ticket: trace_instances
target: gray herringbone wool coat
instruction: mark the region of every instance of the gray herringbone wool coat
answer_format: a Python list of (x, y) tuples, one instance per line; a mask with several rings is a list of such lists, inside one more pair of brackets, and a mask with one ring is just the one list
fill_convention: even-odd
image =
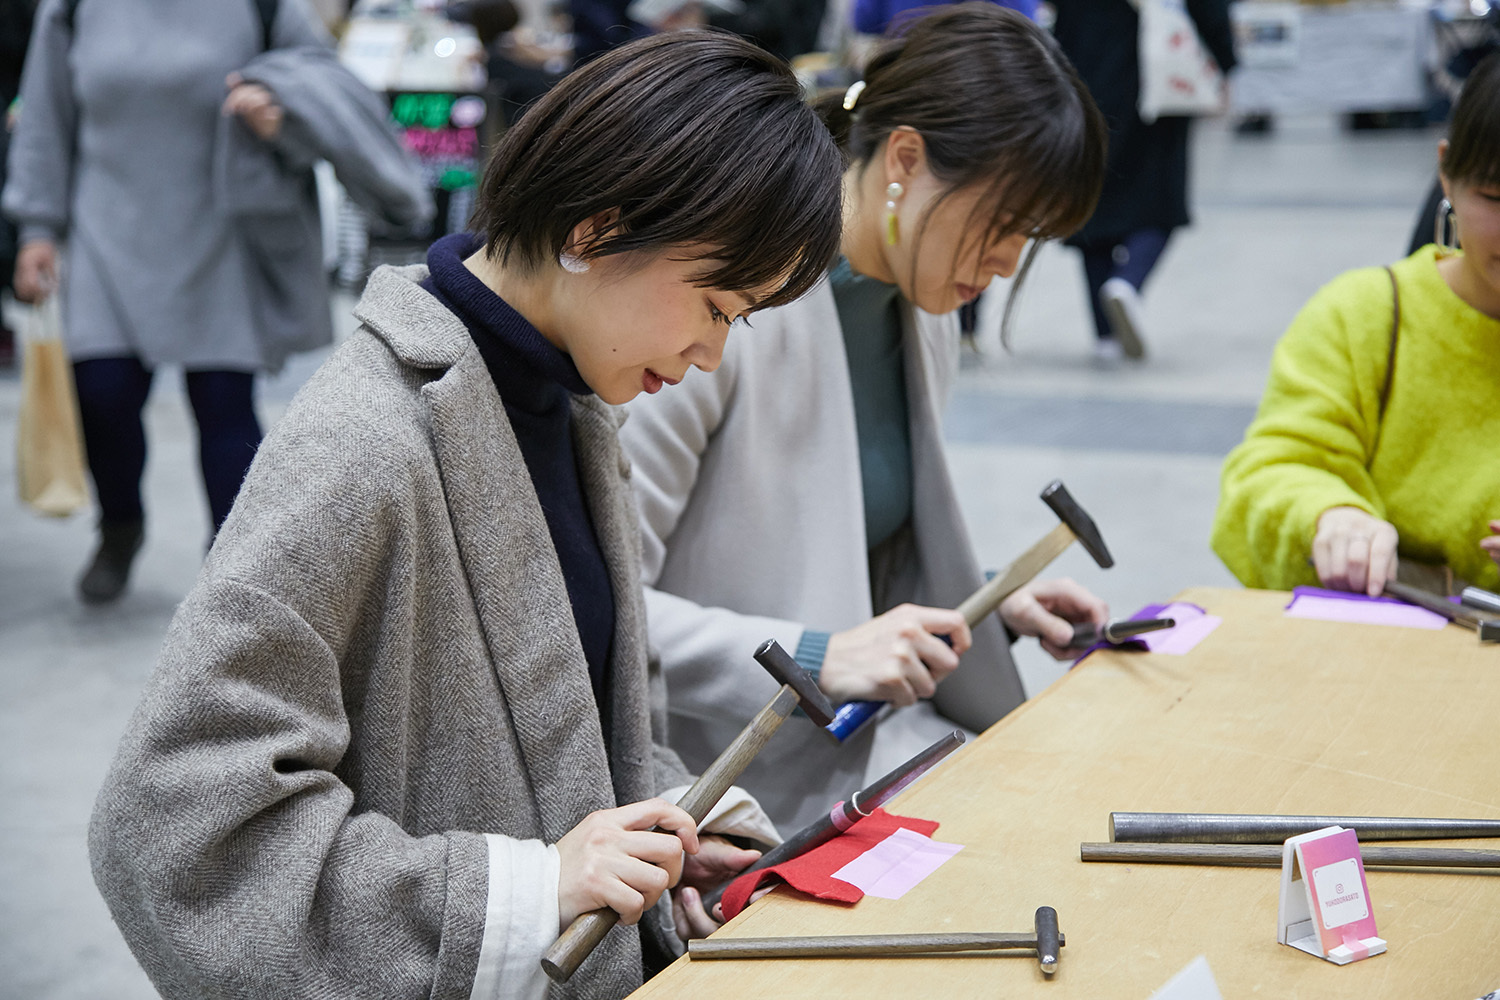
[[(574, 400), (574, 437), (580, 472), (617, 601), (610, 679), (608, 751), (560, 568), (531, 480), (486, 367), (462, 324), (417, 284), (426, 268), (377, 271), (358, 309), (364, 325), (308, 382), (263, 446), (200, 577), (171, 624), (163, 652), (99, 796), (89, 836), (95, 879), (136, 956), (166, 997), (470, 997), (491, 884), (484, 833), (554, 843), (589, 812), (645, 798), (688, 779), (676, 757), (659, 745), (661, 692), (648, 681), (636, 515), (616, 437), (617, 413), (591, 396)], [(641, 982), (639, 934), (619, 927), (560, 995), (614, 998)]]

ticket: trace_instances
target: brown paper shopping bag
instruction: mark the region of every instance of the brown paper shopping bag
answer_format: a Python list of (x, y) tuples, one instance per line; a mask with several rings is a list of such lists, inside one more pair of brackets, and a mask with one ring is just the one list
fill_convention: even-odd
[(22, 391), (18, 421), (17, 481), (21, 500), (39, 513), (59, 517), (71, 515), (88, 504), (83, 445), (72, 371), (61, 337), (59, 295), (55, 293), (31, 310), (23, 326)]

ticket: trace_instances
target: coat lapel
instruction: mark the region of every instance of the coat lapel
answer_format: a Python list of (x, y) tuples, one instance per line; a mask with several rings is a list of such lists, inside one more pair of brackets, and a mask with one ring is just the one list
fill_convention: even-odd
[(509, 423), (478, 351), (470, 348), (444, 377), (423, 388), (430, 407), (432, 436), (458, 549), (527, 767), (546, 840), (556, 841), (590, 811), (613, 806), (599, 718), (563, 576), (535, 490)]
[(573, 436), (579, 469), (597, 540), (608, 568), (615, 604), (615, 625), (610, 658), (610, 725), (611, 759), (617, 764), (613, 782), (618, 802), (635, 802), (661, 791), (652, 787), (650, 715), (645, 658), (646, 626), (640, 579), (641, 554), (638, 516), (628, 482), (629, 466), (617, 440), (621, 413), (594, 397), (573, 397)]

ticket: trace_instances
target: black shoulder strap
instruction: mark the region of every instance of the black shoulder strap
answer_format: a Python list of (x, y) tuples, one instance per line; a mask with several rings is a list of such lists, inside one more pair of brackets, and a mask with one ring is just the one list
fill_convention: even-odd
[[(272, 48), (274, 25), (280, 0), (253, 0), (261, 27), (261, 36), (262, 40), (261, 51), (268, 51)], [(64, 20), (70, 34), (74, 32), (77, 9), (81, 0), (66, 0)]]
[(1379, 415), (1382, 421), (1387, 407), (1393, 380), (1400, 323), (1400, 307), (1399, 288), (1393, 268), (1386, 266), (1393, 292), (1393, 316), (1389, 341), (1388, 356), (1384, 379), (1379, 399)]

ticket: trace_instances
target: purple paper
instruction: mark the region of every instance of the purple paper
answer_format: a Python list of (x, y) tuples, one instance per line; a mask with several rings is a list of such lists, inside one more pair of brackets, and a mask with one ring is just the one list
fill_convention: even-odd
[(1161, 609), (1154, 617), (1174, 618), (1177, 623), (1175, 627), (1135, 637), (1151, 652), (1174, 655), (1181, 655), (1190, 651), (1222, 623), (1222, 617), (1208, 614), (1201, 607), (1187, 603), (1172, 603)]
[(1299, 587), (1294, 590), (1292, 600), (1285, 609), (1286, 617), (1437, 630), (1447, 626), (1447, 620), (1434, 612), (1390, 597), (1377, 597), (1311, 587)]
[(952, 856), (962, 849), (962, 845), (934, 841), (912, 830), (901, 828), (833, 874), (833, 878), (852, 884), (870, 896), (888, 899), (898, 899), (935, 871)]

